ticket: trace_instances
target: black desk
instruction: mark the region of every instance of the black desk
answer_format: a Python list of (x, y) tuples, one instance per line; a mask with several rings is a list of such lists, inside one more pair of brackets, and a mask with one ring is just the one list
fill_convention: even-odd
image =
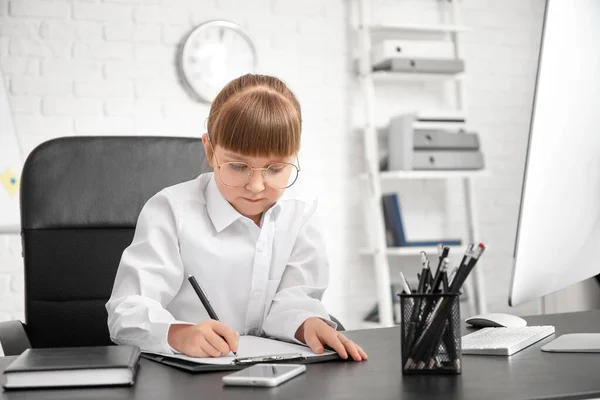
[[(369, 360), (363, 363), (333, 362), (309, 365), (306, 373), (275, 388), (222, 388), (221, 379), (224, 373), (192, 374), (143, 359), (135, 386), (130, 388), (111, 388), (25, 391), (5, 391), (0, 393), (2, 400), (71, 399), (265, 399), (271, 398), (286, 399), (455, 399), (474, 400), (547, 398), (576, 399), (600, 397), (600, 354), (553, 354), (541, 352), (538, 348), (555, 336), (550, 337), (510, 357), (478, 356), (463, 356), (463, 374), (454, 376), (402, 376), (400, 363), (399, 328), (347, 331), (348, 336), (357, 341), (369, 353)], [(555, 325), (557, 334), (576, 332), (600, 332), (600, 310), (577, 313), (548, 315), (526, 318), (531, 325)], [(14, 357), (0, 358), (1, 372)]]

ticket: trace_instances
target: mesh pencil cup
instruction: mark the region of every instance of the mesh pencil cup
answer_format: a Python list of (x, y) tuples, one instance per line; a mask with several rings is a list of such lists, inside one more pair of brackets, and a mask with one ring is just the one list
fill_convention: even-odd
[(401, 311), (401, 340), (402, 368), (403, 374), (461, 374), (461, 366), (460, 306), (458, 294), (399, 294)]

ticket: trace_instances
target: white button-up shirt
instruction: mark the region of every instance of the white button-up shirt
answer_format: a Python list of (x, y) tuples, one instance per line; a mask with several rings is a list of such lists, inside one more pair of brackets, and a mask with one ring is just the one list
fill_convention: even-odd
[(189, 273), (194, 275), (202, 287), (220, 320), (241, 334), (262, 335), (295, 342), (296, 329), (309, 317), (318, 316), (335, 328), (320, 300), (328, 284), (328, 265), (321, 226), (316, 214), (317, 198), (306, 195), (299, 182), (286, 190), (278, 202), (263, 214), (261, 227), (235, 210), (219, 192), (213, 173), (206, 173), (193, 180), (164, 189), (149, 200), (140, 213), (132, 243), (123, 253), (117, 273), (111, 297), (106, 305), (111, 339), (118, 344), (134, 344), (146, 351), (172, 353), (166, 337), (172, 323), (197, 323), (210, 318), (188, 280)]

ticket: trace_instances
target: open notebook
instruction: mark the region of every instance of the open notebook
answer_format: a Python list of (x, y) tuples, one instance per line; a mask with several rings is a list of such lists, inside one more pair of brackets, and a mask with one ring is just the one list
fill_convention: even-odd
[(334, 351), (326, 350), (321, 354), (316, 354), (308, 347), (301, 345), (266, 338), (251, 336), (240, 336), (237, 357), (231, 354), (217, 358), (198, 358), (180, 354), (166, 354), (147, 352), (143, 352), (142, 357), (176, 367), (192, 371), (212, 371), (241, 369), (253, 364), (263, 362), (282, 362), (309, 363), (333, 360), (340, 358)]

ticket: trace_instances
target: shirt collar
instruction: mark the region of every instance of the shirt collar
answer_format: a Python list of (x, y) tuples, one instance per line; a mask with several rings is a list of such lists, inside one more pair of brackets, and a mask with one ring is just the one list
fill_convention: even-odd
[(205, 196), (208, 214), (217, 232), (220, 232), (226, 228), (241, 217), (241, 214), (223, 197), (218, 188), (215, 181), (215, 175), (212, 173), (205, 190)]
[[(205, 198), (208, 214), (217, 232), (220, 232), (237, 220), (243, 216), (223, 197), (218, 188), (215, 179), (217, 179), (212, 172), (205, 190)], [(270, 219), (275, 220), (281, 211), (281, 201), (289, 198), (288, 189), (282, 196), (282, 198), (263, 214), (270, 214)]]

